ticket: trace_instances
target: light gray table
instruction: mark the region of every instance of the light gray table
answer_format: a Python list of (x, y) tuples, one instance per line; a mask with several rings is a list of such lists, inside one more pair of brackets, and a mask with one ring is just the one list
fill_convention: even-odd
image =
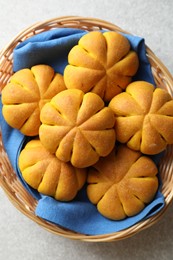
[[(161, 220), (153, 226), (126, 240), (108, 243), (89, 243), (71, 240), (56, 236), (44, 230), (20, 213), (9, 201), (0, 187), (0, 259), (13, 260), (30, 260), (35, 259), (40, 260), (65, 259), (73, 259), (77, 260), (82, 259), (96, 260), (107, 259), (121, 259), (146, 260), (150, 259), (167, 260), (172, 259), (173, 251), (173, 205), (170, 206)], [(118, 0), (98, 0), (92, 1), (78, 0), (39, 0), (35, 1), (15, 0), (0, 0), (0, 50), (17, 34), (24, 29), (36, 22), (66, 15), (78, 15), (88, 17), (94, 17), (109, 21), (134, 34), (144, 37), (147, 45), (151, 48), (167, 67), (173, 75), (173, 0), (130, 0), (126, 1)]]

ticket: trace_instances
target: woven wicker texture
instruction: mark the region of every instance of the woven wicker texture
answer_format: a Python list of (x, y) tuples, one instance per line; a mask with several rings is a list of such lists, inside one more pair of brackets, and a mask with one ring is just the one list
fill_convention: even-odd
[[(173, 167), (173, 163), (172, 159), (173, 155), (173, 145), (168, 146), (165, 154), (160, 163), (160, 173), (163, 185), (162, 190), (165, 200), (165, 207), (160, 212), (146, 220), (142, 221), (128, 229), (114, 233), (101, 235), (91, 236), (75, 233), (45, 221), (37, 217), (34, 212), (37, 202), (24, 188), (18, 179), (9, 162), (8, 157), (4, 149), (1, 138), (0, 139), (0, 185), (3, 189), (8, 197), (17, 209), (44, 228), (55, 234), (73, 239), (94, 242), (113, 241), (127, 238), (152, 225), (159, 220), (164, 213), (173, 198), (173, 177), (172, 173)], [(38, 23), (19, 33), (0, 53), (0, 90), (5, 86), (13, 72), (12, 70), (13, 58), (13, 49), (21, 42), (32, 36), (41, 32), (50, 30), (61, 27), (80, 28), (88, 31), (104, 29), (113, 30), (119, 32), (129, 33), (114, 25), (108, 22), (97, 19), (71, 16), (69, 17), (61, 17)], [(150, 63), (155, 81), (158, 86), (166, 89), (173, 97), (173, 78), (167, 69), (148, 47), (146, 46), (147, 55)]]

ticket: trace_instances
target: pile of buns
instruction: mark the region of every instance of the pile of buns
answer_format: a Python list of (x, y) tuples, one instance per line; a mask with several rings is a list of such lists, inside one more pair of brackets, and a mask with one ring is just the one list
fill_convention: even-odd
[(145, 81), (133, 81), (133, 77), (137, 72), (139, 65), (138, 53), (134, 52), (125, 36), (115, 32), (101, 32), (95, 31), (87, 33), (79, 40), (78, 44), (71, 49), (68, 56), (68, 64), (65, 68), (63, 75), (58, 74), (48, 65), (40, 64), (16, 72), (2, 91), (3, 115), (7, 123), (13, 128), (17, 129), (26, 136), (30, 136), (32, 140), (28, 142), (19, 155), (18, 165), (24, 179), (28, 184), (39, 192), (55, 198), (60, 201), (70, 201), (74, 199), (80, 189), (86, 184), (88, 197), (102, 215), (113, 220), (118, 220), (138, 214), (146, 205), (152, 201), (158, 189), (158, 170), (150, 155), (154, 155), (163, 151), (167, 145), (173, 143), (173, 101), (171, 96), (164, 90), (156, 87)]

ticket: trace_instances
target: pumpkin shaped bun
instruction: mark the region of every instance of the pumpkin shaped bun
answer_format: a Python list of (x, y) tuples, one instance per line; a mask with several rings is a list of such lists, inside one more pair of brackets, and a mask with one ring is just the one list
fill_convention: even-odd
[(125, 218), (128, 216), (132, 216), (138, 214), (145, 206), (147, 204), (152, 201), (156, 192), (158, 188), (158, 179), (156, 175), (158, 171), (156, 166), (152, 160), (148, 157), (143, 155), (139, 152), (130, 149), (125, 145), (121, 144), (118, 148), (117, 151), (113, 150), (106, 158), (101, 158), (90, 170), (88, 174), (88, 183), (87, 191), (88, 197), (93, 204), (97, 204), (98, 211), (104, 216), (110, 219), (115, 220), (120, 220)]
[(78, 45), (74, 46), (69, 53), (68, 58), (69, 65), (66, 66), (64, 73), (64, 78), (67, 88), (75, 88), (80, 89), (85, 92), (91, 91), (101, 96), (104, 101), (110, 101), (112, 97), (116, 95), (126, 88), (126, 87), (131, 81), (132, 77), (137, 71), (139, 64), (138, 57), (136, 53), (130, 49), (130, 44), (126, 37), (116, 32), (111, 31), (102, 33), (98, 31), (94, 31), (86, 34), (79, 40)]
[(139, 150), (145, 154), (157, 154), (164, 150), (168, 144), (173, 144), (173, 101), (169, 93), (165, 90), (158, 88), (154, 88), (153, 84), (143, 81), (138, 81), (132, 83), (128, 85), (125, 92), (120, 94), (112, 99), (109, 105), (109, 107), (113, 110), (116, 117), (115, 128), (117, 136), (117, 140), (123, 143), (127, 143), (127, 146), (135, 150)]
[(79, 168), (85, 168), (97, 162), (100, 156), (107, 156), (112, 150), (115, 144), (115, 132), (114, 128), (115, 118), (113, 112), (110, 108), (104, 106), (103, 100), (96, 94), (90, 92), (85, 94), (83, 91), (76, 89), (69, 89), (61, 92), (54, 97), (41, 109), (41, 120), (42, 124), (40, 127), (39, 134), (42, 144), (51, 152), (56, 154), (57, 158), (65, 162), (71, 161), (72, 165)]
[(51, 196), (58, 200), (63, 201), (69, 201), (73, 199), (84, 184), (86, 180), (86, 169), (78, 169), (74, 167), (69, 163), (65, 163), (60, 161), (57, 157), (46, 150), (43, 146), (40, 141), (36, 139), (37, 140), (32, 140), (26, 144), (26, 145), (19, 155), (19, 168), (24, 179), (31, 187), (46, 195)]
[(19, 129), (23, 134), (29, 136), (33, 136), (38, 135), (39, 128), (40, 124), (40, 111), (43, 105), (51, 99), (55, 95), (66, 88), (64, 83), (63, 76), (54, 72), (53, 68), (47, 65), (37, 65), (29, 69), (23, 69), (13, 74), (14, 75), (10, 78), (10, 82), (6, 85), (2, 91), (2, 100), (3, 108), (2, 112), (4, 117), (6, 121), (11, 127)]

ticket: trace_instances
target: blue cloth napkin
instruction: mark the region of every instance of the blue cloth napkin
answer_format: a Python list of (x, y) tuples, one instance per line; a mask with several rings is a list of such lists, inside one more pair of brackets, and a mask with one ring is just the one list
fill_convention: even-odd
[(17, 46), (14, 50), (14, 57), (13, 70), (16, 71), (27, 67), (28, 69), (34, 65), (41, 64), (47, 64), (53, 67), (56, 72), (63, 74), (65, 66), (67, 65), (67, 58), (68, 54), (72, 47), (78, 43), (78, 41), (86, 32), (82, 30), (76, 29), (71, 29), (67, 28), (63, 29), (59, 28), (61, 29), (47, 31), (47, 32), (36, 35), (30, 38)]
[[(150, 204), (146, 206), (144, 210), (135, 216), (119, 221), (112, 221), (101, 216), (98, 212), (95, 206), (90, 203), (86, 194), (86, 187), (83, 188), (72, 202), (60, 202), (50, 197), (40, 194), (26, 184), (22, 177), (18, 168), (18, 156), (23, 146), (28, 140), (28, 138), (24, 136), (17, 130), (10, 127), (3, 118), (2, 113), (2, 104), (0, 104), (0, 122), (2, 134), (2, 139), (7, 153), (13, 167), (25, 188), (39, 201), (35, 212), (37, 216), (71, 230), (79, 233), (91, 235), (97, 235), (115, 232), (125, 229), (155, 214), (164, 207), (164, 198), (160, 191), (158, 191), (154, 199)], [(67, 64), (67, 55), (70, 50), (86, 32), (82, 30), (76, 29), (62, 28), (64, 29), (56, 29), (33, 36), (17, 46), (14, 51), (14, 71), (15, 71), (38, 64), (47, 64), (53, 67), (55, 71), (63, 74), (64, 69)], [(145, 53), (145, 44), (144, 39), (136, 36), (125, 35), (130, 42), (132, 48), (138, 53), (140, 64), (138, 71), (133, 80), (145, 80), (154, 84), (154, 80), (151, 71), (150, 65)], [(158, 157), (153, 160), (159, 161)]]

